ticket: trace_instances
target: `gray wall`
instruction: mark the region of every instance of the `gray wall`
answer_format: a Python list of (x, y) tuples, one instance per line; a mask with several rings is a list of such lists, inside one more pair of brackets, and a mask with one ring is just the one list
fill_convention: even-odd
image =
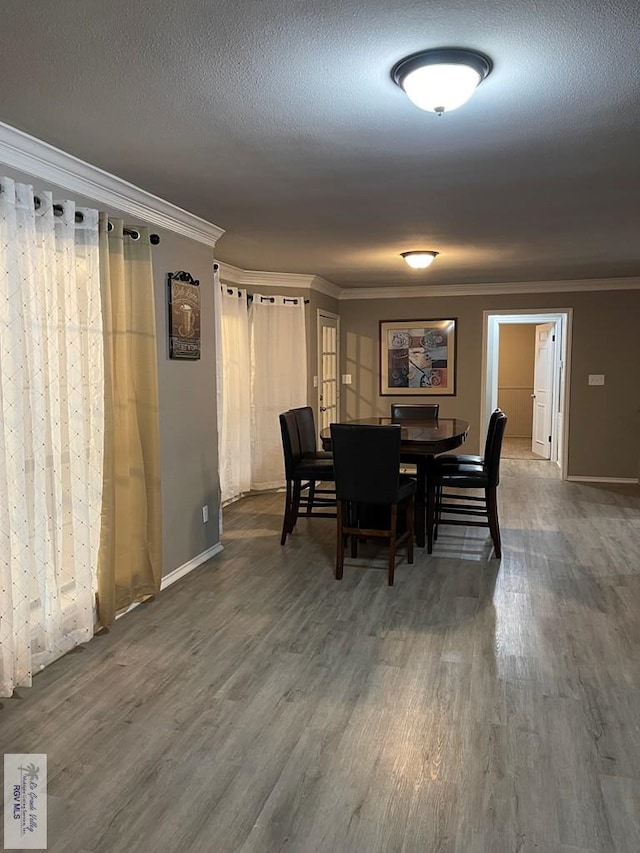
[[(213, 276), (213, 248), (165, 230), (153, 228), (161, 237), (161, 243), (153, 248), (154, 279), (157, 329), (163, 521), (163, 575), (167, 574), (219, 542), (219, 485), (217, 455), (217, 420), (216, 397)], [(201, 282), (201, 359), (196, 361), (170, 360), (168, 352), (168, 306), (166, 273), (184, 269)], [(202, 507), (206, 504), (209, 509), (209, 523), (202, 523)]]
[[(456, 416), (468, 420), (472, 426), (465, 449), (469, 452), (479, 452), (482, 364), (483, 310), (573, 309), (573, 334), (571, 366), (571, 390), (569, 412), (568, 476), (638, 478), (640, 466), (640, 335), (637, 328), (640, 315), (640, 291), (597, 292), (356, 300), (340, 300), (342, 372), (354, 374), (353, 384), (342, 388), (342, 417), (351, 418), (388, 414), (392, 402), (409, 398), (379, 396), (379, 320), (422, 318), (458, 318), (457, 395), (429, 398), (440, 402), (441, 416)], [(589, 373), (605, 373), (605, 387), (587, 386)]]

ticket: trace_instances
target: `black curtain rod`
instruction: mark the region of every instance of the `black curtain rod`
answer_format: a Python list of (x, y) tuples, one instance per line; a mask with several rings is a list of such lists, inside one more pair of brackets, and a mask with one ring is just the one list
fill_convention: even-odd
[[(54, 204), (53, 209), (54, 215), (59, 216), (63, 215), (64, 211), (62, 204)], [(76, 211), (75, 214), (75, 222), (80, 223), (84, 221), (84, 216), (82, 212)], [(41, 200), (39, 196), (34, 196), (34, 206), (36, 210), (40, 208), (41, 204)]]
[[(140, 232), (136, 229), (124, 227), (123, 232), (125, 235), (130, 236), (132, 240), (136, 241), (140, 239)], [(150, 234), (149, 237), (150, 242), (153, 246), (159, 244), (160, 240), (159, 235), (155, 234)], [(108, 219), (107, 227), (107, 231), (110, 232), (113, 230), (113, 224)]]
[[(283, 297), (283, 303), (292, 302), (297, 305), (299, 297)], [(268, 302), (272, 303), (275, 302), (275, 297), (261, 296), (260, 297), (261, 302)], [(247, 302), (250, 303), (253, 301), (255, 295), (247, 293)], [(309, 304), (309, 299), (303, 299), (304, 304)]]
[[(293, 302), (297, 305), (298, 297), (284, 297), (284, 302)], [(261, 301), (274, 303), (275, 299), (274, 297), (269, 297), (261, 296)], [(246, 296), (248, 305), (250, 304), (254, 298), (253, 294), (247, 293)], [(214, 262), (213, 266), (214, 272), (219, 270), (219, 264)], [(227, 288), (227, 293), (230, 295), (234, 294), (232, 288)], [(303, 300), (304, 304), (309, 304), (310, 300), (306, 298)], [(238, 293), (238, 298), (243, 298), (239, 288)]]
[[(122, 232), (135, 241), (140, 239), (140, 232), (136, 229), (124, 227)], [(57, 203), (53, 205), (54, 215), (59, 216), (63, 215), (64, 211), (63, 205)], [(157, 245), (160, 241), (159, 235), (150, 233), (149, 238), (151, 245)], [(75, 222), (80, 223), (84, 221), (84, 216), (82, 212), (76, 210), (75, 215)], [(34, 209), (39, 209), (41, 205), (41, 200), (39, 196), (34, 196)], [(113, 226), (109, 220), (107, 228), (108, 232), (113, 231)], [(0, 193), (3, 187), (0, 184)]]
[[(292, 302), (297, 305), (299, 297), (283, 297), (283, 302)], [(269, 302), (273, 303), (275, 301), (275, 297), (270, 297), (260, 296), (261, 302)], [(248, 303), (252, 303), (255, 295), (247, 293), (246, 296)], [(232, 288), (227, 288), (227, 293), (230, 295), (234, 294)], [(309, 304), (309, 299), (303, 299), (304, 304)], [(242, 293), (238, 290), (238, 297), (242, 299)]]

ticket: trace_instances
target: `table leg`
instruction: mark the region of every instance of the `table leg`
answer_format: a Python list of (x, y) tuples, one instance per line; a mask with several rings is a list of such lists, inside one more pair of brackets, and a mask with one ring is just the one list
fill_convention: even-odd
[(433, 548), (433, 540), (435, 513), (435, 490), (436, 486), (435, 473), (435, 455), (430, 455), (426, 457), (425, 469), (426, 491), (426, 525), (427, 553), (431, 555)]
[(426, 543), (425, 527), (426, 511), (426, 458), (416, 463), (416, 488), (414, 520), (415, 535), (417, 547), (424, 547)]

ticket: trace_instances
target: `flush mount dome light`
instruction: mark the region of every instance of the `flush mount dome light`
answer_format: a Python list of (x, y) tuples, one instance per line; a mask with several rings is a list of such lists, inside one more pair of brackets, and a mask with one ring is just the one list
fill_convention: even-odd
[(409, 266), (415, 269), (425, 269), (430, 265), (438, 254), (439, 252), (422, 250), (416, 250), (412, 251), (404, 252), (401, 255)]
[(453, 110), (465, 103), (471, 96), (478, 85), (491, 71), (492, 63), (489, 57), (475, 51), (455, 48), (444, 48), (423, 51), (408, 56), (396, 63), (390, 73), (395, 83), (403, 89), (411, 101), (421, 109), (439, 114)]

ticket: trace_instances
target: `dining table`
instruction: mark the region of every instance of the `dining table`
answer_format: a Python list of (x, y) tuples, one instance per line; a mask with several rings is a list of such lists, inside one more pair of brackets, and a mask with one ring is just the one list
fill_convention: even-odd
[[(415, 528), (416, 542), (419, 547), (427, 546), (427, 552), (432, 554), (435, 513), (435, 478), (433, 472), (435, 456), (461, 446), (467, 438), (470, 423), (460, 418), (442, 418), (420, 421), (395, 421), (390, 417), (368, 417), (341, 421), (341, 423), (373, 425), (382, 425), (397, 424), (401, 426), (401, 464), (411, 463), (416, 465), (416, 507)], [(330, 425), (320, 430), (320, 439), (325, 450), (331, 450)]]

